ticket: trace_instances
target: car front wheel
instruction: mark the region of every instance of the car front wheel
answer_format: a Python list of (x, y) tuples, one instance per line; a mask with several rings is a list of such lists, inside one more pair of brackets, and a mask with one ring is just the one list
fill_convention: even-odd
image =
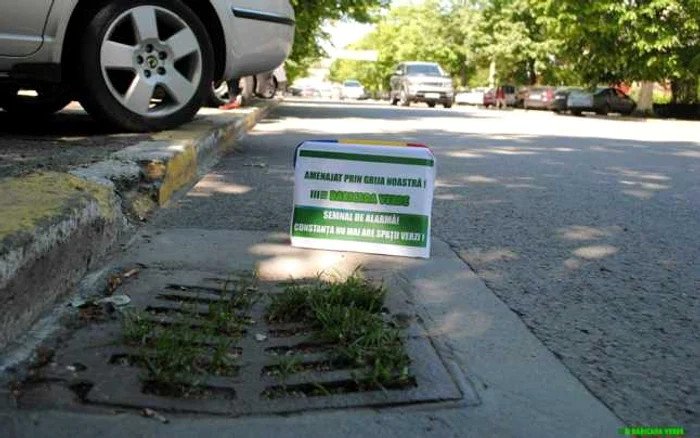
[(173, 128), (192, 119), (209, 92), (213, 81), (214, 59), (212, 44), (200, 19), (179, 0), (117, 0), (103, 4), (89, 20), (80, 47), (81, 64), (78, 68), (81, 89), (81, 103), (93, 115), (127, 130), (143, 132)]
[(408, 93), (404, 90), (403, 89), (400, 93), (399, 98), (399, 104), (404, 107), (406, 107), (410, 106), (410, 100), (408, 96)]

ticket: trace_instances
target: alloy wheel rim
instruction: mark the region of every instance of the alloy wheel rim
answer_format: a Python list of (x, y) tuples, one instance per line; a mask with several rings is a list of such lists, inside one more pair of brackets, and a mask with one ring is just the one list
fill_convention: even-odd
[(154, 6), (139, 6), (127, 10), (114, 20), (103, 37), (100, 49), (100, 63), (103, 79), (113, 97), (128, 110), (139, 115), (151, 118), (167, 116), (178, 111), (188, 104), (197, 92), (202, 75), (202, 49), (193, 30), (183, 19), (165, 8)]

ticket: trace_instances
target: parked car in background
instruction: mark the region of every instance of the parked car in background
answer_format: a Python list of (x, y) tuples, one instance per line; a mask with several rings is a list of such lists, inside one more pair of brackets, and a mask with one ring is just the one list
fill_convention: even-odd
[(503, 87), (506, 105), (511, 107), (516, 106), (517, 102), (517, 87), (510, 85), (501, 85), (502, 89)]
[[(285, 92), (287, 88), (287, 81), (286, 72), (283, 65), (273, 71), (259, 74), (252, 77), (252, 94), (260, 98), (267, 99), (271, 99), (275, 97), (278, 92)], [(230, 99), (229, 87), (227, 81), (220, 80), (214, 82), (208, 100), (208, 104), (213, 107), (217, 107), (228, 103)]]
[[(284, 61), (291, 49), (294, 32), (294, 11), (288, 0), (205, 0), (194, 2), (167, 0), (147, 0), (136, 2), (109, 0), (97, 2), (73, 0), (53, 1), (4, 2), (0, 25), (0, 107), (9, 112), (34, 116), (59, 111), (75, 98), (95, 117), (130, 131), (149, 131), (171, 128), (191, 120), (209, 94), (213, 81), (253, 75), (273, 69)], [(29, 95), (22, 90), (35, 90), (35, 94)]]
[(516, 87), (509, 85), (505, 85), (497, 88), (492, 88), (485, 92), (483, 96), (482, 103), (484, 107), (488, 108), (492, 106), (496, 106), (496, 99), (498, 88), (503, 88), (504, 92), (506, 106), (516, 106)]
[(567, 107), (574, 115), (581, 115), (582, 112), (594, 112), (601, 115), (605, 115), (609, 113), (619, 113), (624, 115), (628, 115), (632, 113), (636, 107), (636, 103), (628, 96), (617, 88), (611, 87), (599, 88), (593, 92), (583, 91), (578, 91), (570, 93), (567, 100)]
[(415, 61), (399, 63), (394, 69), (394, 73), (390, 80), (390, 100), (393, 105), (400, 104), (407, 107), (413, 102), (424, 102), (431, 108), (440, 103), (446, 108), (451, 108), (454, 101), (454, 91), (452, 79), (436, 62), (421, 62)]
[(568, 107), (567, 102), (569, 95), (573, 92), (582, 92), (583, 90), (579, 88), (573, 87), (561, 87), (555, 91), (553, 100), (549, 108), (556, 113), (560, 113), (568, 111)]
[(487, 108), (491, 107), (496, 105), (496, 88), (491, 88), (484, 92), (484, 93), (482, 97), (482, 105)]
[(260, 74), (255, 76), (256, 80), (255, 86), (256, 84), (255, 94), (259, 97), (266, 99), (272, 99), (279, 93), (285, 93), (287, 90), (287, 77), (284, 65), (278, 66), (278, 68), (271, 72)]
[(332, 90), (331, 99), (336, 100), (342, 100), (343, 98), (343, 87), (341, 84), (333, 83), (332, 86)]
[(524, 102), (528, 95), (529, 95), (530, 87), (524, 86), (517, 88), (515, 95), (515, 98), (514, 107), (519, 108), (523, 108), (524, 106)]
[(459, 105), (483, 105), (483, 100), (484, 94), (488, 89), (485, 87), (480, 87), (457, 93), (455, 96), (455, 103)]
[(535, 87), (528, 87), (526, 96), (523, 99), (523, 108), (528, 109), (545, 109), (550, 110), (554, 101), (555, 93), (556, 91), (554, 87), (550, 86), (537, 86)]
[(350, 99), (357, 100), (362, 99), (365, 95), (365, 89), (359, 81), (355, 80), (347, 80), (343, 82), (341, 94), (341, 99)]

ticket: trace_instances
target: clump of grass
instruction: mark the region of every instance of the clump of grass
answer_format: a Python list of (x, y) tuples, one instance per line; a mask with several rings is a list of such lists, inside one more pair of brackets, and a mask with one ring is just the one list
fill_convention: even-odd
[(124, 341), (129, 344), (142, 345), (146, 343), (153, 332), (156, 325), (147, 319), (147, 314), (140, 312), (126, 312), (124, 315), (122, 333)]
[(286, 380), (293, 374), (301, 369), (301, 362), (299, 358), (295, 356), (282, 356), (278, 358), (276, 366), (277, 376), (282, 381)]
[(140, 357), (148, 371), (148, 380), (158, 384), (168, 385), (197, 386), (201, 375), (204, 371), (201, 367), (201, 358), (205, 355), (205, 351), (198, 342), (200, 340), (197, 333), (185, 326), (174, 326), (159, 331), (153, 338), (151, 351), (141, 351)]
[(345, 281), (323, 281), (320, 277), (310, 284), (302, 284), (292, 281), (287, 283), (283, 293), (273, 296), (272, 301), (268, 309), (268, 319), (272, 322), (313, 322), (316, 318), (317, 310), (324, 307), (335, 306), (351, 307), (363, 310), (370, 313), (377, 313), (381, 311), (385, 297), (386, 291), (384, 287), (375, 285), (361, 276), (358, 268)]
[(309, 285), (291, 283), (286, 286), (284, 292), (274, 297), (268, 309), (268, 319), (272, 322), (303, 322), (309, 324), (318, 330), (318, 336), (324, 341), (333, 344), (333, 363), (368, 367), (370, 371), (365, 378), (379, 387), (406, 381), (410, 378), (408, 368), (410, 361), (404, 351), (400, 331), (385, 323), (380, 313), (383, 307), (386, 291), (383, 286), (378, 286), (363, 278), (357, 270), (344, 281), (323, 281), (319, 279)]
[(207, 313), (199, 313), (197, 304), (183, 302), (175, 320), (167, 325), (162, 325), (150, 319), (148, 314), (143, 312), (132, 312), (124, 314), (122, 333), (125, 343), (139, 347), (137, 365), (142, 366), (147, 372), (143, 379), (166, 394), (182, 397), (194, 396), (200, 392), (199, 387), (205, 374), (230, 375), (236, 372), (238, 367), (230, 353), (232, 345), (231, 337), (240, 335), (246, 322), (245, 315), (254, 303), (256, 288), (253, 281), (240, 281), (237, 288), (231, 288), (231, 282), (227, 281), (222, 288), (221, 295), (222, 299), (210, 304)]
[(281, 322), (304, 321), (308, 320), (312, 316), (309, 301), (310, 291), (305, 287), (294, 284), (286, 287), (283, 293), (272, 296), (270, 304), (268, 308), (268, 320), (271, 322)]
[(240, 335), (247, 320), (246, 314), (248, 313), (255, 302), (256, 292), (255, 280), (248, 281), (242, 280), (236, 288), (229, 290), (230, 282), (224, 283), (221, 294), (221, 300), (210, 303), (207, 316), (208, 326), (213, 335), (221, 334), (226, 335)]

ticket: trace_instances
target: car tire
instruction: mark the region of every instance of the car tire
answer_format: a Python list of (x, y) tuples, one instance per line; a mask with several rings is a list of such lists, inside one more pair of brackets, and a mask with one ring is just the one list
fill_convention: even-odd
[(604, 116), (608, 115), (610, 112), (610, 107), (608, 104), (604, 104), (598, 111), (595, 112), (598, 114)]
[(445, 109), (449, 109), (452, 108), (453, 104), (452, 102), (445, 102), (444, 101), (443, 106)]
[(18, 94), (20, 90), (17, 86), (9, 86), (0, 88), (0, 107), (12, 114), (27, 116), (46, 116), (51, 115), (61, 110), (71, 103), (73, 97), (71, 89), (64, 85), (47, 85), (36, 88), (36, 96), (27, 96)]
[(230, 102), (230, 97), (228, 83), (225, 81), (222, 80), (213, 82), (210, 92), (206, 100), (206, 106), (217, 108)]
[[(257, 97), (264, 99), (273, 99), (276, 95), (278, 91), (278, 82), (274, 75), (270, 75), (269, 81), (267, 85), (263, 89), (261, 93), (255, 93)], [(255, 76), (255, 90), (258, 90), (258, 76)]]
[(204, 25), (195, 13), (179, 0), (115, 0), (103, 4), (87, 20), (84, 35), (79, 46), (78, 80), (81, 85), (80, 101), (92, 116), (130, 131), (145, 132), (173, 128), (191, 120), (211, 91), (215, 65), (213, 46)]
[(403, 107), (409, 107), (410, 105), (410, 100), (409, 100), (407, 92), (403, 89), (400, 93), (399, 98), (399, 104)]
[(578, 110), (573, 110), (571, 111), (574, 116), (582, 116), (582, 111)]
[(427, 106), (430, 108), (434, 108), (436, 107), (436, 103), (434, 102), (427, 102)]

